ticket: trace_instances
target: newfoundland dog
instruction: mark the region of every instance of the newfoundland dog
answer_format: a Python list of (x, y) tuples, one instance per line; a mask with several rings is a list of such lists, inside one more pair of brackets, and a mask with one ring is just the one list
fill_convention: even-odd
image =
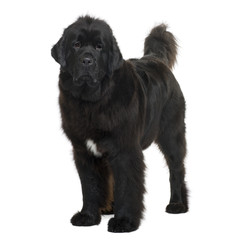
[(185, 173), (184, 160), (186, 152), (185, 127), (185, 101), (179, 85), (171, 71), (176, 59), (177, 45), (174, 36), (166, 30), (166, 26), (163, 24), (153, 28), (145, 40), (144, 49), (144, 56), (140, 59), (134, 59), (124, 60), (111, 29), (106, 22), (89, 16), (80, 18), (64, 30), (63, 35), (51, 50), (52, 57), (60, 64), (59, 85), (60, 92), (59, 101), (61, 112), (63, 130), (72, 144), (75, 163), (81, 180), (83, 199), (83, 208), (72, 217), (71, 223), (76, 226), (89, 226), (99, 224), (101, 219), (101, 214), (115, 214), (108, 222), (108, 232), (130, 232), (135, 230), (139, 227), (144, 208), (143, 202), (144, 186), (144, 172), (145, 168), (142, 151), (154, 142), (158, 145), (165, 157), (170, 173), (170, 180), (171, 194), (170, 201), (166, 208), (166, 212), (175, 214), (188, 212), (187, 190), (185, 182)]

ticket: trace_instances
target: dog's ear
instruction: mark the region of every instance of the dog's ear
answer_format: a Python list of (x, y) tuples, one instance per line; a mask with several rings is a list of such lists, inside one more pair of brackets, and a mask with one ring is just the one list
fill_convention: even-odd
[(59, 41), (55, 44), (51, 50), (51, 54), (54, 59), (62, 66), (60, 67), (65, 67), (66, 65), (65, 57), (64, 46), (64, 40), (62, 36)]
[(113, 37), (112, 42), (112, 46), (109, 56), (109, 74), (112, 75), (114, 71), (120, 67), (122, 63), (123, 60), (122, 57), (121, 53), (116, 40), (114, 36)]

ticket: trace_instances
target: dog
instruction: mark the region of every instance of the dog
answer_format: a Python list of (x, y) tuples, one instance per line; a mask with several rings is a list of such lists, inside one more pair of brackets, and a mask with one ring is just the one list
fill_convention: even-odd
[(145, 191), (144, 182), (144, 173), (145, 167), (142, 151), (155, 142), (164, 155), (170, 172), (170, 180), (171, 194), (170, 201), (166, 208), (166, 212), (175, 214), (188, 212), (188, 197), (185, 179), (185, 171), (184, 160), (186, 153), (185, 124), (185, 100), (179, 85), (171, 71), (176, 61), (177, 45), (174, 35), (167, 31), (167, 26), (162, 24), (153, 28), (145, 40), (144, 49), (144, 56), (140, 59), (134, 59), (124, 60), (112, 31), (108, 24), (104, 21), (87, 15), (79, 18), (64, 30), (63, 35), (51, 50), (52, 57), (60, 64), (59, 85), (60, 94), (59, 99), (63, 130), (72, 144), (75, 163), (81, 181), (83, 198), (83, 208), (72, 217), (71, 223), (76, 226), (88, 226), (100, 224), (102, 214), (115, 214), (108, 222), (108, 232), (130, 232), (136, 230), (140, 225), (144, 210), (143, 197)]

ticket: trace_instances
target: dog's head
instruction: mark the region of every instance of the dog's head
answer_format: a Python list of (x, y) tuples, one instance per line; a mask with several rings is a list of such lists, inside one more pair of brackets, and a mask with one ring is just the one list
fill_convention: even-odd
[(66, 78), (66, 90), (69, 90), (74, 96), (87, 101), (96, 101), (100, 99), (105, 90), (107, 83), (115, 70), (119, 68), (122, 63), (122, 57), (116, 41), (109, 26), (104, 21), (86, 16), (80, 18), (66, 29), (64, 31), (63, 35), (57, 43), (53, 47), (51, 51), (53, 57), (60, 65), (62, 71), (68, 73), (70, 76), (68, 80)]

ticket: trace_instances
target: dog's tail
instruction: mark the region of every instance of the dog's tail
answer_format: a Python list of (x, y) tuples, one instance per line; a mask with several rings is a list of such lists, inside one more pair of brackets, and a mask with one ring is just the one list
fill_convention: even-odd
[(171, 32), (166, 31), (168, 25), (162, 24), (158, 26), (153, 28), (150, 33), (145, 40), (144, 49), (144, 55), (153, 55), (164, 63), (171, 69), (174, 65), (176, 61), (177, 52), (177, 48), (178, 46), (175, 38)]

